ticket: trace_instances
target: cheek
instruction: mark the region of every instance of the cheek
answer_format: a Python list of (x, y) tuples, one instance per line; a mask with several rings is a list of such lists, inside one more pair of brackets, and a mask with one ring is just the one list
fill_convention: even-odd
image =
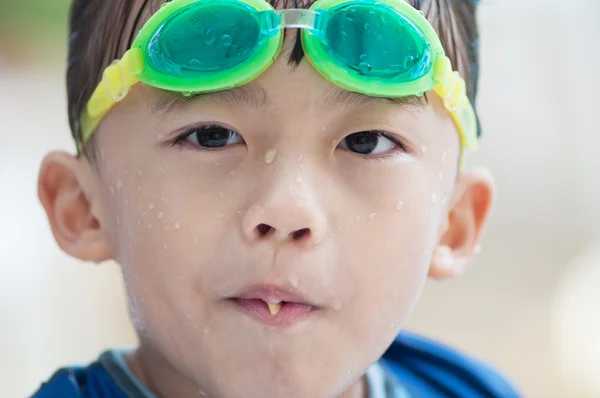
[[(138, 329), (144, 329), (145, 320), (162, 323), (166, 325), (176, 322), (196, 328), (205, 324), (210, 315), (209, 310), (196, 298), (203, 296), (211, 277), (221, 246), (217, 245), (232, 227), (221, 215), (230, 213), (227, 200), (223, 200), (224, 194), (213, 188), (213, 178), (209, 176), (202, 178), (200, 173), (179, 174), (169, 171), (159, 163), (154, 167), (135, 168), (131, 167), (106, 174), (108, 182), (106, 214), (107, 228), (113, 242), (115, 260), (121, 265), (130, 297), (132, 317)], [(165, 329), (159, 325), (156, 330)]]
[(345, 285), (352, 286), (348, 302), (357, 310), (349, 313), (353, 318), (349, 320), (356, 328), (349, 329), (360, 330), (362, 325), (369, 324), (371, 329), (383, 331), (390, 339), (397, 333), (420, 295), (427, 273), (435, 235), (435, 222), (429, 208), (419, 209), (418, 213), (408, 211), (407, 207), (415, 207), (410, 197), (405, 196), (403, 206), (391, 212), (372, 213), (362, 223), (362, 227), (344, 239), (345, 253), (344, 270), (339, 276), (341, 280), (347, 278)]
[[(346, 327), (343, 333), (354, 333), (353, 339), (363, 342), (371, 342), (382, 351), (396, 335), (417, 301), (426, 279), (433, 249), (436, 241), (442, 206), (440, 201), (432, 199), (444, 189), (440, 184), (427, 183), (431, 178), (417, 178), (408, 174), (402, 177), (404, 182), (379, 187), (379, 196), (367, 195), (361, 206), (354, 208), (351, 216), (341, 219), (338, 229), (344, 258), (338, 277), (342, 286), (348, 286), (346, 302), (350, 310), (346, 312)], [(357, 208), (361, 209), (360, 215), (355, 212)]]

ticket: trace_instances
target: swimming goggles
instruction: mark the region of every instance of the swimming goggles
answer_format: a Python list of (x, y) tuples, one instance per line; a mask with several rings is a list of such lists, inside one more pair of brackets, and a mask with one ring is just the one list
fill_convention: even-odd
[(139, 82), (158, 88), (187, 95), (220, 91), (244, 85), (261, 75), (275, 60), (283, 46), (283, 28), (300, 28), (302, 45), (308, 60), (323, 77), (341, 88), (371, 96), (395, 98), (423, 94), (431, 89), (441, 97), (458, 130), (463, 151), (477, 149), (477, 122), (474, 110), (467, 96), (464, 80), (454, 71), (434, 29), (421, 12), (402, 0), (318, 0), (308, 9), (290, 9), (276, 10), (264, 0), (174, 0), (163, 5), (141, 29), (131, 48), (121, 58), (105, 69), (102, 79), (85, 108), (81, 119), (82, 149), (106, 113), (127, 95), (130, 88)]

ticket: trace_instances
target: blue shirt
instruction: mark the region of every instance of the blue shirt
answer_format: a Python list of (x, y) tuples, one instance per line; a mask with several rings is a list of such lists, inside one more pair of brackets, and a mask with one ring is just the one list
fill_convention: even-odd
[[(522, 396), (506, 379), (488, 365), (444, 345), (408, 332), (401, 332), (380, 360), (366, 372), (367, 389), (369, 398), (413, 398), (428, 397), (484, 398), (516, 398)], [(108, 351), (100, 356), (99, 360), (86, 367), (72, 367), (59, 370), (32, 398), (156, 398), (129, 369), (124, 359), (124, 351)]]

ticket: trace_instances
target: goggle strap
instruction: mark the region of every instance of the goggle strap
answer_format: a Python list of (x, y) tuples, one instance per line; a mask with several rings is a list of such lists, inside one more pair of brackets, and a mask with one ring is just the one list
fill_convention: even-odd
[[(476, 149), (477, 145), (477, 126), (475, 112), (466, 94), (466, 84), (458, 72), (453, 71), (451, 63), (448, 57), (444, 55), (438, 55), (435, 61), (433, 78), (438, 83), (433, 89), (442, 99), (445, 107), (450, 114), (458, 129), (463, 151), (471, 151)], [(464, 152), (461, 156), (461, 163), (464, 157)]]
[(97, 88), (92, 95), (88, 104), (88, 113), (91, 118), (105, 113), (116, 103), (122, 100), (127, 94), (130, 88), (139, 81), (138, 77), (144, 68), (144, 63), (142, 50), (138, 48), (133, 48), (126, 52), (122, 59), (116, 61), (105, 69), (102, 79)]
[(139, 81), (138, 76), (144, 71), (144, 60), (142, 50), (138, 48), (134, 48), (127, 51), (121, 59), (116, 61), (105, 69), (103, 76), (101, 81), (93, 93), (84, 111), (81, 126), (82, 142), (84, 146), (104, 115), (112, 108), (112, 107), (126, 96), (130, 88)]

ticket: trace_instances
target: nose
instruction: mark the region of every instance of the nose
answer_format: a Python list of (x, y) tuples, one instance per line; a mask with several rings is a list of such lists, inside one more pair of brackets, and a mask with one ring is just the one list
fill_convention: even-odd
[(254, 200), (244, 215), (242, 222), (242, 227), (245, 238), (252, 243), (269, 241), (279, 244), (285, 243), (300, 244), (305, 247), (318, 244), (322, 239), (326, 230), (326, 217), (314, 194), (309, 191), (308, 187), (292, 187), (288, 184), (278, 181), (277, 188), (266, 191)]

